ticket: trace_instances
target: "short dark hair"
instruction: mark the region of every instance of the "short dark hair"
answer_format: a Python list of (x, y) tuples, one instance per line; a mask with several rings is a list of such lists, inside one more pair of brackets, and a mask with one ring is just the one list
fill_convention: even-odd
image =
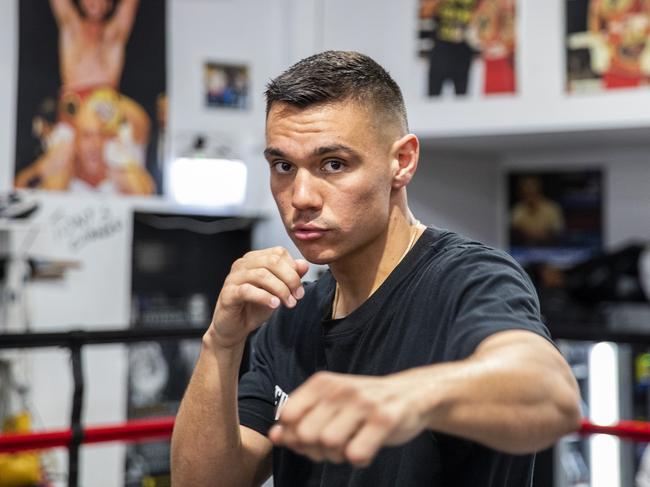
[(296, 63), (280, 75), (268, 83), (266, 93), (266, 111), (267, 117), (274, 102), (282, 102), (302, 108), (321, 103), (342, 101), (352, 99), (364, 105), (369, 104), (377, 111), (382, 111), (403, 125), (404, 130), (408, 131), (407, 115), (401, 89), (385, 69), (367, 55), (351, 51), (326, 51), (311, 56)]

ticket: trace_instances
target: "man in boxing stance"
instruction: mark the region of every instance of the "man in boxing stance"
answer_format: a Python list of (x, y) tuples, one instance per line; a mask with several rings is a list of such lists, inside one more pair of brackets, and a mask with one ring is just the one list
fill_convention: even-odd
[[(572, 373), (541, 323), (534, 289), (520, 267), (506, 254), (447, 231), (421, 225), (408, 208), (406, 189), (418, 165), (419, 141), (408, 129), (405, 106), (399, 87), (381, 66), (359, 53), (328, 51), (301, 61), (268, 84), (265, 155), (270, 167), (271, 190), (288, 233), (306, 260), (294, 258), (283, 248), (255, 250), (235, 262), (221, 290), (196, 368), (181, 405), (172, 441), (172, 482), (176, 487), (206, 485), (235, 486), (259, 485), (272, 473), (276, 485), (378, 486), (443, 485), (482, 487), (531, 485), (534, 453), (579, 427), (579, 394)], [(255, 330), (251, 367), (237, 383), (246, 337)], [(314, 283), (301, 283), (310, 263), (329, 265), (329, 271)]]

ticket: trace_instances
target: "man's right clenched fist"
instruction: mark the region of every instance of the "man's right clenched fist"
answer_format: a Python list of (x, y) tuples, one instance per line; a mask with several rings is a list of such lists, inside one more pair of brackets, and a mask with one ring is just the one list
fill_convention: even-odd
[(263, 323), (281, 303), (292, 309), (304, 295), (301, 279), (309, 268), (308, 262), (301, 259), (293, 259), (285, 248), (279, 247), (249, 252), (232, 264), (231, 271), (225, 281), (217, 302), (211, 324), (215, 345), (224, 348), (229, 348), (241, 345), (249, 334)]

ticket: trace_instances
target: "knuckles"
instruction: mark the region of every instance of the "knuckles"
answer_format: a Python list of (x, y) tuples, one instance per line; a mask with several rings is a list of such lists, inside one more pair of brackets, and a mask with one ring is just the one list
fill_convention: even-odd
[(279, 257), (285, 256), (289, 254), (288, 253), (287, 251), (284, 247), (278, 246), (276, 246), (269, 249), (271, 253)]
[(263, 281), (267, 280), (270, 276), (267, 270), (263, 268), (257, 268), (252, 271), (253, 276), (257, 279), (263, 282)]
[(318, 388), (327, 386), (334, 380), (333, 378), (335, 374), (325, 371), (318, 371), (311, 376), (310, 381), (314, 386)]
[(361, 455), (357, 454), (354, 455), (346, 454), (346, 458), (348, 462), (355, 466), (360, 468), (369, 466), (373, 458), (368, 455), (362, 454)]
[(233, 262), (230, 268), (230, 272), (231, 274), (238, 271), (244, 264), (245, 259), (247, 254), (245, 256), (237, 259)]
[(308, 445), (316, 445), (320, 444), (320, 439), (318, 433), (316, 433), (307, 426), (301, 423), (296, 430), (295, 436), (296, 440), (299, 444)]
[(376, 408), (370, 415), (367, 422), (374, 424), (379, 427), (385, 430), (393, 430), (399, 423), (399, 418), (397, 414), (390, 409), (383, 407), (385, 408)]
[(320, 443), (326, 448), (332, 450), (340, 450), (345, 444), (345, 440), (338, 435), (328, 432), (323, 432), (320, 437)]
[(275, 268), (287, 259), (291, 260), (290, 255), (286, 249), (282, 247), (274, 247), (267, 249), (250, 251), (234, 261), (230, 268), (230, 274), (233, 274), (248, 270)]

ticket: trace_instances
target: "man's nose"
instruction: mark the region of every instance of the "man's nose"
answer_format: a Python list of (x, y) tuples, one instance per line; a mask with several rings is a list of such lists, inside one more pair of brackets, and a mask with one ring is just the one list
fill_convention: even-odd
[(313, 176), (307, 169), (299, 169), (296, 174), (293, 184), (292, 201), (292, 206), (299, 210), (316, 209), (320, 209), (322, 205), (322, 197), (320, 191), (320, 186), (318, 178)]

